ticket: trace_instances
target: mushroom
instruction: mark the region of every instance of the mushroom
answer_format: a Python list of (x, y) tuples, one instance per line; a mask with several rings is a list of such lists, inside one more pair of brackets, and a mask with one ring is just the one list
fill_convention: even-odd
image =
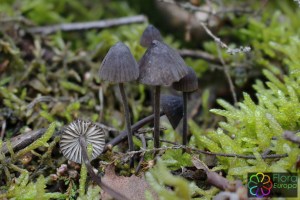
[(174, 82), (178, 81), (188, 73), (185, 63), (178, 53), (167, 45), (161, 42), (154, 40), (141, 59), (139, 63), (139, 71), (140, 69), (139, 82), (147, 85), (151, 85), (155, 87), (154, 92), (154, 147), (159, 149), (159, 124), (160, 92), (160, 86), (170, 86)]
[[(117, 199), (128, 199), (120, 194), (104, 183), (102, 182), (100, 177), (96, 175), (91, 164), (90, 165), (90, 160), (92, 160), (99, 156), (102, 152), (104, 148), (105, 144), (105, 140), (104, 136), (105, 136), (104, 130), (100, 127), (90, 122), (83, 121), (78, 119), (67, 126), (63, 131), (60, 142), (60, 149), (63, 154), (67, 159), (80, 164), (84, 162), (87, 168), (89, 173), (94, 181), (104, 190), (110, 194), (113, 197)], [(91, 159), (89, 159), (87, 151), (87, 147), (90, 143), (93, 149)]]
[[(125, 44), (119, 42), (111, 47), (104, 59), (100, 68), (99, 73), (101, 79), (107, 81), (119, 84), (119, 87), (125, 114), (126, 124), (128, 136), (128, 140), (129, 150), (132, 151), (134, 150), (133, 146), (133, 142), (131, 126), (130, 114), (124, 88), (124, 82), (128, 82), (133, 81), (137, 79), (139, 75), (139, 69), (135, 59), (134, 58), (129, 49)], [(131, 167), (133, 164), (133, 160), (131, 160)]]
[(183, 116), (183, 103), (182, 98), (178, 97), (179, 96), (166, 95), (162, 95), (161, 100), (161, 106), (163, 111), (167, 117), (174, 130), (175, 130), (181, 120)]
[(142, 46), (147, 48), (152, 44), (150, 43), (154, 40), (161, 41), (163, 40), (159, 30), (155, 27), (152, 25), (148, 25), (146, 29), (144, 31), (140, 40), (141, 47)]
[(82, 163), (83, 160), (82, 153), (84, 149), (83, 148), (80, 144), (80, 138), (83, 138), (86, 142), (88, 144), (92, 144), (93, 146), (93, 151), (91, 156), (91, 160), (92, 160), (99, 156), (102, 152), (104, 148), (105, 144), (105, 134), (102, 128), (91, 123), (92, 122), (87, 122), (79, 119), (73, 122), (63, 130), (63, 133), (60, 142), (60, 148), (63, 154), (67, 159), (77, 163)]
[(196, 74), (192, 68), (191, 67), (187, 67), (188, 69), (188, 74), (181, 79), (180, 81), (172, 83), (174, 84), (172, 85), (175, 90), (182, 91), (183, 97), (183, 127), (182, 144), (185, 145), (187, 144), (187, 134), (188, 130), (187, 121), (187, 101), (188, 93), (192, 92), (198, 89), (198, 80)]

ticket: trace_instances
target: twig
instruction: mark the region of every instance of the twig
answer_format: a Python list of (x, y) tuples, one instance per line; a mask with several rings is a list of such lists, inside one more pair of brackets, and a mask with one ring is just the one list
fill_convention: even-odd
[(104, 125), (104, 124), (97, 122), (94, 123), (97, 125), (108, 132), (113, 132), (117, 133), (120, 131), (118, 129)]
[(13, 23), (20, 22), (26, 25), (33, 25), (33, 23), (29, 20), (22, 16), (18, 16), (16, 17), (12, 17), (4, 18), (0, 19), (0, 23)]
[(3, 140), (5, 134), (6, 126), (7, 122), (6, 124), (6, 120), (3, 120), (2, 122), (1, 129), (0, 140)]
[[(136, 170), (135, 173), (138, 174), (139, 170), (140, 172), (141, 166), (144, 160), (144, 155), (146, 155), (142, 153), (140, 156), (140, 160), (137, 167), (136, 166)], [(142, 148), (145, 149), (147, 148), (147, 145), (145, 137), (143, 134), (139, 134), (139, 138), (141, 139), (142, 144)]]
[[(153, 133), (154, 132), (154, 128), (142, 128), (144, 129), (140, 129), (137, 131), (138, 132), (134, 134), (142, 134)], [(160, 131), (164, 131), (168, 129), (164, 127), (160, 127), (159, 131), (160, 129)]]
[[(12, 138), (10, 140), (13, 150), (16, 151), (24, 148), (39, 138), (45, 133), (46, 129), (41, 129), (34, 131), (30, 131)], [(1, 152), (5, 154), (8, 153), (8, 150), (6, 142), (5, 143), (4, 141)]]
[(206, 181), (210, 184), (222, 190), (225, 190), (229, 188), (229, 184), (230, 185), (228, 180), (222, 176), (215, 172), (211, 171), (210, 170), (205, 164), (205, 163), (200, 160), (195, 156), (193, 156), (192, 159), (192, 161), (194, 165), (197, 169), (204, 170), (207, 176), (207, 177)]
[(159, 2), (173, 4), (175, 4), (180, 7), (189, 11), (194, 12), (198, 12), (207, 13), (207, 14), (216, 16), (221, 14), (224, 13), (232, 12), (233, 13), (253, 13), (253, 10), (246, 8), (248, 7), (232, 8), (225, 8), (223, 7), (219, 10), (218, 11), (214, 10), (212, 6), (211, 5), (209, 6), (210, 10), (206, 10), (200, 7), (196, 6), (195, 6), (189, 2), (180, 3), (170, 0), (159, 0)]
[(295, 133), (294, 133), (291, 131), (285, 131), (283, 134), (283, 136), (285, 139), (297, 144), (300, 144), (300, 137), (296, 136)]
[[(134, 151), (126, 153), (127, 155), (131, 156), (135, 154), (150, 152), (159, 151), (163, 150), (164, 151), (170, 149), (186, 149), (187, 152), (193, 151), (193, 152), (201, 154), (212, 155), (226, 157), (242, 158), (247, 159), (255, 159), (257, 158), (253, 155), (248, 155), (234, 154), (220, 153), (214, 152), (210, 152), (202, 150), (192, 147), (190, 147), (178, 144), (177, 143), (161, 139), (160, 140), (161, 142), (170, 143), (168, 144), (173, 144), (173, 146), (165, 147), (150, 149), (143, 149), (138, 151)], [(283, 158), (288, 156), (288, 154), (272, 154), (268, 155), (261, 155), (261, 158), (264, 159), (270, 159)], [(145, 137), (146, 140), (153, 140), (153, 138)]]
[(209, 62), (217, 64), (221, 64), (220, 60), (214, 56), (210, 54), (200, 50), (196, 50), (182, 49), (183, 50), (178, 50), (179, 54), (183, 57), (187, 57), (198, 58), (205, 60)]
[(38, 103), (43, 102), (47, 102), (56, 101), (53, 97), (49, 96), (40, 96), (38, 97), (37, 97), (27, 105), (27, 109), (31, 109)]
[[(232, 12), (238, 9), (236, 9), (236, 8), (224, 10), (222, 6), (222, 10), (218, 11), (214, 11), (214, 10), (211, 5), (209, 7), (211, 8), (208, 11), (193, 5), (188, 2), (186, 2), (182, 3), (170, 0), (158, 0), (159, 2), (172, 4), (176, 5), (193, 13), (194, 12), (204, 12), (209, 14), (209, 16), (211, 15), (215, 15), (226, 12)], [(228, 45), (221, 41), (221, 39), (212, 33), (205, 23), (198, 20), (199, 25), (203, 28), (208, 35), (221, 47), (227, 49), (227, 53), (232, 54), (241, 53), (245, 53), (250, 51), (251, 49), (249, 46), (236, 48), (232, 48), (228, 47)], [(242, 9), (238, 10), (239, 12), (243, 10), (246, 11), (245, 8), (240, 8)]]
[(225, 75), (228, 81), (228, 82), (232, 96), (233, 97), (234, 105), (237, 105), (237, 96), (235, 92), (235, 88), (233, 82), (229, 73), (229, 67), (226, 65), (224, 60), (220, 49), (219, 46), (217, 46), (218, 54), (220, 60), (223, 66), (224, 72)]
[(210, 30), (203, 22), (199, 22), (199, 23), (210, 37), (213, 39), (214, 39), (214, 40), (220, 47), (228, 49), (227, 43), (226, 45), (225, 43), (221, 41), (221, 39), (213, 34)]
[(35, 98), (27, 105), (27, 109), (31, 109), (37, 104), (41, 102), (49, 102), (54, 101), (52, 102), (64, 101), (68, 101), (70, 100), (66, 97), (61, 97), (60, 99), (56, 99), (50, 96), (39, 96)]
[[(127, 131), (125, 130), (121, 132), (120, 131), (119, 135), (106, 144), (105, 149), (104, 147), (103, 153), (104, 153), (109, 149), (123, 141), (127, 139)], [(154, 121), (154, 116), (153, 114), (149, 116), (142, 119), (133, 125), (132, 126), (132, 130), (133, 132), (137, 130), (147, 124)], [(164, 115), (164, 113), (162, 112), (160, 112), (160, 116)]]
[(101, 20), (99, 21), (87, 22), (71, 23), (52, 25), (50, 26), (36, 27), (28, 29), (29, 32), (34, 33), (38, 33), (43, 34), (45, 35), (54, 33), (58, 31), (80, 31), (92, 29), (99, 29), (108, 28), (116, 26), (131, 24), (136, 23), (143, 23), (147, 22), (147, 18), (143, 15), (138, 15), (136, 16), (125, 17), (114, 19)]

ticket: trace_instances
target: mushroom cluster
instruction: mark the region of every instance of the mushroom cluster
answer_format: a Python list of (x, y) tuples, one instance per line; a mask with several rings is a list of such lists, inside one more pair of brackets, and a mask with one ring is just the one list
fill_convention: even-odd
[[(99, 73), (101, 79), (107, 81), (114, 83), (118, 83), (123, 103), (125, 115), (128, 138), (129, 151), (134, 151), (132, 135), (130, 113), (124, 89), (123, 83), (137, 80), (141, 83), (146, 85), (153, 86), (154, 92), (154, 102), (153, 106), (154, 118), (154, 131), (153, 136), (155, 149), (160, 147), (159, 139), (160, 121), (160, 94), (161, 86), (167, 87), (173, 85), (174, 89), (178, 90), (183, 92), (183, 114), (184, 119), (183, 126), (183, 140), (182, 144), (187, 145), (187, 99), (188, 93), (197, 89), (198, 85), (197, 78), (192, 68), (186, 66), (185, 62), (177, 52), (162, 41), (162, 37), (158, 29), (156, 29), (153, 25), (149, 25), (144, 31), (140, 40), (140, 44), (148, 49), (137, 64), (128, 47), (124, 44), (120, 42), (111, 47), (104, 59), (100, 68)], [(133, 162), (131, 162), (131, 166), (133, 166)]]
[[(64, 128), (60, 142), (60, 149), (64, 156), (71, 161), (85, 164), (93, 180), (116, 199), (127, 199), (102, 182), (100, 177), (96, 175), (91, 166), (90, 161), (96, 158), (104, 151), (124, 140), (128, 137), (128, 146), (129, 151), (134, 151), (133, 136), (133, 132), (148, 123), (154, 121), (154, 131), (153, 133), (154, 147), (159, 149), (160, 119), (160, 115), (166, 115), (174, 129), (177, 127), (183, 117), (183, 125), (182, 144), (187, 146), (187, 99), (188, 93), (195, 91), (198, 87), (197, 77), (192, 68), (186, 66), (184, 61), (177, 52), (162, 41), (162, 37), (159, 31), (154, 26), (149, 25), (145, 30), (139, 43), (147, 49), (138, 64), (127, 46), (120, 41), (110, 48), (101, 65), (99, 72), (101, 80), (118, 84), (125, 115), (126, 131), (121, 132), (119, 136), (115, 138), (105, 146), (104, 132), (102, 128), (91, 122), (84, 121), (79, 119), (73, 122)], [(153, 86), (154, 94), (153, 114), (141, 120), (132, 126), (129, 108), (123, 83), (135, 81), (146, 85)], [(160, 97), (161, 86), (167, 87), (172, 85), (175, 90), (182, 91), (182, 98), (175, 96), (164, 96)], [(92, 146), (92, 152), (90, 157), (88, 156), (87, 149), (88, 144)], [(134, 167), (134, 159), (131, 157), (130, 166)]]
[[(186, 66), (185, 62), (177, 52), (162, 41), (162, 37), (159, 31), (153, 26), (149, 25), (145, 30), (140, 41), (141, 45), (147, 48), (145, 53), (140, 60), (138, 64), (127, 46), (120, 41), (110, 48), (101, 65), (99, 72), (101, 80), (118, 84), (125, 115), (126, 131), (121, 132), (119, 136), (110, 142), (109, 145), (114, 145), (128, 137), (128, 150), (133, 152), (134, 148), (132, 130), (136, 130), (150, 121), (154, 121), (154, 130), (153, 135), (154, 145), (155, 149), (160, 147), (159, 139), (160, 131), (160, 116), (164, 114), (166, 115), (174, 129), (175, 129), (183, 117), (183, 125), (182, 144), (187, 145), (187, 95), (198, 88), (198, 83), (196, 75), (192, 68)], [(92, 123), (81, 120), (76, 120), (64, 129), (60, 143), (61, 150), (64, 156), (70, 160), (79, 163), (85, 162), (88, 167), (90, 162), (101, 154), (104, 150), (108, 150), (105, 146), (104, 131), (99, 127)], [(154, 92), (153, 115), (149, 116), (132, 126), (129, 108), (123, 83), (137, 81), (142, 84), (153, 86)], [(182, 91), (184, 97), (164, 96), (160, 97), (161, 86), (167, 87), (172, 85), (175, 90)], [(92, 156), (88, 158), (86, 148), (90, 143), (93, 148)], [(134, 167), (134, 161), (131, 157), (130, 167)], [(162, 111), (159, 110), (162, 106)]]

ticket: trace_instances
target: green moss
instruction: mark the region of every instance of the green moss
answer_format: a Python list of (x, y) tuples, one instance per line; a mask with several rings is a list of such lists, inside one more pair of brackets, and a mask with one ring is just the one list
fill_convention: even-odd
[(49, 127), (42, 137), (38, 139), (31, 144), (25, 148), (16, 153), (15, 158), (18, 158), (35, 149), (41, 146), (48, 146), (48, 145), (47, 141), (51, 138), (55, 130), (56, 124), (54, 121), (53, 123), (49, 125)]

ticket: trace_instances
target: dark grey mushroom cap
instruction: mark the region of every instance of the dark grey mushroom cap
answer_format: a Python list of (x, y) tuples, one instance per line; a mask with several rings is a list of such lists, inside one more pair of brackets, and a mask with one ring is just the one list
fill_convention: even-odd
[(163, 111), (167, 117), (173, 128), (173, 129), (177, 129), (176, 128), (180, 122), (183, 116), (183, 101), (181, 97), (168, 95), (162, 95), (161, 98), (160, 103), (161, 101), (161, 107)]
[(198, 81), (197, 76), (193, 69), (190, 67), (188, 67), (188, 74), (181, 79), (180, 81), (176, 82), (175, 81), (172, 85), (174, 89), (179, 91), (186, 92), (192, 92), (198, 89)]
[(92, 143), (93, 149), (92, 155), (90, 160), (92, 160), (99, 156), (102, 152), (104, 148), (105, 144), (105, 135), (104, 130), (100, 127), (96, 125), (91, 122), (87, 122), (82, 120), (76, 120), (67, 126), (63, 131), (60, 142), (60, 147), (61, 151), (63, 154), (67, 159), (77, 163), (82, 163), (83, 161), (82, 149), (80, 143), (80, 137), (84, 137), (86, 141), (87, 145)]
[(99, 71), (99, 75), (101, 79), (107, 81), (115, 83), (120, 83), (132, 81), (137, 79), (139, 75), (139, 69), (136, 61), (131, 53), (129, 48), (124, 44), (122, 42), (118, 42), (118, 43), (111, 47), (107, 54), (103, 60), (102, 64)]
[(160, 86), (170, 86), (174, 82), (178, 81), (185, 76), (188, 72), (187, 68), (184, 61), (177, 52), (164, 43), (154, 40), (141, 59), (139, 63), (139, 71), (140, 69), (139, 82), (147, 85)]
[(152, 41), (154, 40), (161, 41), (163, 40), (159, 30), (155, 27), (152, 25), (148, 25), (146, 29), (144, 31), (140, 40), (140, 44), (144, 47), (148, 47), (150, 46)]

